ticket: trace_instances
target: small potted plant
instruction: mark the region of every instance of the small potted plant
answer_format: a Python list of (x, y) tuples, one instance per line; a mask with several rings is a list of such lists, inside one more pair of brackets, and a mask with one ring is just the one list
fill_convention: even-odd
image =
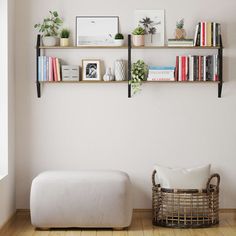
[(115, 40), (114, 41), (116, 46), (123, 46), (124, 44), (124, 38), (123, 34), (119, 33), (118, 32), (115, 36)]
[(132, 33), (132, 37), (133, 45), (136, 46), (144, 46), (145, 42), (145, 29), (140, 26), (137, 27), (137, 29), (136, 27)]
[(70, 31), (67, 29), (62, 29), (62, 30), (60, 34), (60, 46), (64, 47), (68, 47), (69, 45), (69, 41)]
[(44, 46), (56, 46), (58, 41), (58, 32), (63, 22), (56, 11), (52, 12), (53, 11), (49, 11), (50, 14), (49, 17), (48, 17), (44, 19), (42, 24), (39, 23), (34, 25), (34, 27), (39, 29), (39, 32), (43, 34), (42, 40)]
[(187, 38), (186, 37), (186, 32), (184, 28), (184, 19), (180, 19), (182, 20), (176, 22), (175, 38), (179, 40)]
[(148, 72), (148, 67), (143, 60), (138, 60), (138, 61), (132, 64), (131, 75), (131, 80), (129, 82), (131, 85), (133, 95), (134, 95), (141, 91), (141, 88), (142, 82), (147, 80)]

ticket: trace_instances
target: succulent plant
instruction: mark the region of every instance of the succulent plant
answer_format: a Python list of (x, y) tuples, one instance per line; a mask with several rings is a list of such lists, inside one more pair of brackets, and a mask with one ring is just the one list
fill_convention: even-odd
[(138, 61), (132, 64), (131, 75), (131, 79), (129, 83), (131, 84), (132, 90), (134, 95), (139, 92), (141, 91), (141, 89), (142, 81), (146, 81), (147, 79), (148, 71), (148, 67), (143, 60), (138, 60)]
[(181, 29), (183, 29), (184, 25), (184, 19), (180, 19), (182, 20), (176, 22), (176, 28)]
[(132, 33), (134, 35), (145, 35), (145, 29), (143, 27), (139, 26), (137, 28), (136, 27)]
[(44, 36), (58, 36), (58, 31), (59, 31), (61, 24), (62, 26), (63, 21), (59, 16), (57, 12), (58, 11), (49, 11), (50, 15), (46, 18), (44, 19), (42, 24), (39, 23), (34, 25), (34, 28), (38, 28), (39, 30), (39, 32), (43, 33)]
[(69, 38), (70, 34), (70, 31), (67, 29), (62, 29), (61, 34), (60, 32), (60, 37), (63, 38)]
[(118, 32), (115, 36), (115, 40), (123, 40), (124, 38), (123, 34), (119, 33)]

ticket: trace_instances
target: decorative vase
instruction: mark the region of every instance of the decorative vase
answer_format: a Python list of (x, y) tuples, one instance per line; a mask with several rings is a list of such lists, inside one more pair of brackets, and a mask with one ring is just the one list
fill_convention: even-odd
[(185, 29), (181, 28), (182, 29), (177, 28), (175, 31), (175, 38), (179, 40), (187, 38), (186, 37), (186, 33)]
[(112, 75), (111, 68), (107, 68), (106, 71), (105, 76), (104, 74), (103, 79), (106, 83), (107, 82), (114, 80), (114, 76)]
[(123, 46), (124, 44), (124, 39), (116, 39), (114, 40), (115, 46)]
[(60, 46), (63, 47), (68, 47), (69, 45), (69, 39), (67, 38), (60, 38)]
[(51, 47), (56, 46), (58, 41), (58, 38), (53, 36), (44, 36), (43, 38), (42, 36), (42, 41), (44, 46)]
[(132, 35), (132, 39), (134, 47), (135, 46), (144, 46), (145, 42), (145, 35)]
[(126, 78), (125, 67), (126, 69), (125, 65), (125, 61), (123, 60), (116, 60), (115, 63), (115, 80), (118, 81), (124, 81)]

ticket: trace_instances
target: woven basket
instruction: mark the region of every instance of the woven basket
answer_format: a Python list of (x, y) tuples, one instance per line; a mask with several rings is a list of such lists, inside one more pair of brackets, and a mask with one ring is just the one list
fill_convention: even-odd
[[(206, 186), (206, 189), (199, 190), (195, 189), (167, 189), (163, 188), (158, 184), (156, 184), (155, 179), (156, 171), (154, 171), (152, 175), (153, 189), (152, 187), (153, 215), (153, 225), (168, 227), (181, 228), (192, 228), (209, 227), (215, 225), (219, 223), (219, 190), (220, 176), (217, 174), (213, 174), (209, 179)], [(216, 184), (211, 184), (211, 181), (216, 177)]]

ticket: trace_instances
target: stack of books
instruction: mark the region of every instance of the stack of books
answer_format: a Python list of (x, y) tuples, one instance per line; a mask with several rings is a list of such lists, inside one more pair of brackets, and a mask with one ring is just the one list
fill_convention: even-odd
[(149, 72), (148, 76), (147, 81), (175, 81), (175, 67), (172, 66), (168, 67), (153, 66), (149, 66)]
[(219, 64), (218, 55), (211, 55), (207, 56), (177, 56), (176, 61), (176, 68), (175, 79), (178, 81), (218, 81), (219, 77), (218, 72), (219, 74)]
[(61, 69), (60, 62), (59, 58), (43, 56), (39, 56), (38, 59), (38, 80), (41, 81), (51, 81), (49, 82), (57, 81), (61, 81)]
[(181, 40), (175, 39), (168, 39), (168, 46), (171, 47), (193, 47), (194, 45), (194, 40), (192, 39), (179, 39)]
[(221, 26), (219, 23), (213, 22), (200, 22), (196, 27), (195, 35), (194, 40), (194, 46), (203, 46), (201, 47), (208, 46), (208, 47), (215, 46), (221, 46)]

